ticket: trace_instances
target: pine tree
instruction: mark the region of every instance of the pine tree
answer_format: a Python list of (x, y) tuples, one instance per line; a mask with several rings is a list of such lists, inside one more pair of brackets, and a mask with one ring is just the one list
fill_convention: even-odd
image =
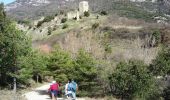
[(63, 82), (67, 82), (68, 80), (69, 77), (70, 79), (73, 75), (72, 71), (73, 67), (73, 61), (71, 57), (68, 52), (66, 52), (59, 47), (57, 46), (55, 46), (55, 47), (51, 54), (49, 59), (48, 70), (48, 75), (54, 76), (53, 77), (57, 80), (55, 81)]
[(3, 4), (1, 4), (0, 7), (0, 85), (8, 85), (6, 84), (12, 83), (12, 78), (17, 76), (16, 75), (20, 72), (18, 72), (19, 68), (19, 62), (18, 62), (20, 57), (23, 56), (27, 55), (27, 54), (30, 50), (31, 45), (29, 40), (30, 39), (26, 37), (26, 34), (20, 31), (15, 28), (15, 24), (7, 18), (5, 13), (4, 11)]

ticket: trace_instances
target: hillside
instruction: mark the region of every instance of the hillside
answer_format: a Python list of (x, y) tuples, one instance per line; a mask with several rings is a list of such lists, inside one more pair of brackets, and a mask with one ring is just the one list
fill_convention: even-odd
[[(98, 13), (90, 12), (90, 16), (88, 17), (83, 16), (79, 21), (72, 19), (67, 20), (63, 24), (62, 21), (67, 13), (61, 14), (51, 17), (47, 16), (44, 19), (50, 19), (46, 22), (44, 22), (39, 26), (37, 27), (38, 23), (42, 22), (43, 19), (38, 20), (35, 20), (31, 26), (26, 26), (29, 24), (19, 24), (19, 28), (25, 29), (28, 35), (31, 35), (33, 40), (33, 47), (39, 48), (43, 51), (47, 52), (51, 51), (54, 46), (58, 45), (67, 51), (71, 52), (73, 55), (77, 53), (78, 50), (82, 48), (91, 53), (96, 57), (102, 59), (106, 59), (110, 60), (115, 59), (115, 62), (119, 61), (119, 60), (135, 58), (137, 59), (144, 60), (147, 64), (151, 63), (152, 59), (154, 59), (158, 51), (156, 40), (152, 40), (154, 31), (158, 30), (159, 32), (168, 31), (167, 28), (163, 29), (165, 24), (169, 28), (169, 17), (163, 16), (159, 19), (154, 19), (160, 15), (155, 12), (151, 12), (146, 9), (141, 10), (142, 6), (136, 6), (136, 4), (125, 4), (121, 2), (114, 2), (114, 13), (108, 11), (110, 10), (103, 10), (110, 14), (106, 15), (101, 15), (101, 12)], [(164, 34), (164, 33), (158, 34), (163, 36), (161, 41), (163, 42), (169, 43), (167, 37), (169, 33)], [(134, 55), (133, 52), (137, 52), (138, 55)], [(148, 4), (148, 9), (152, 9)], [(115, 58), (116, 55), (119, 58)], [(147, 4), (141, 4), (146, 5)]]
[[(40, 16), (45, 16), (55, 14), (60, 12), (61, 11), (66, 11), (72, 9), (78, 8), (78, 3), (84, 0), (16, 0), (16, 1), (10, 4), (6, 5), (6, 10), (10, 16), (14, 18), (19, 20), (20, 19), (36, 19), (42, 17)], [(101, 10), (103, 6), (104, 7), (105, 4), (109, 4), (110, 0), (105, 1), (103, 0), (86, 0), (90, 2), (91, 9), (92, 11), (96, 11), (100, 8)]]
[[(78, 8), (78, 3), (84, 0), (16, 0), (16, 1), (10, 4), (6, 5), (6, 7), (5, 7), (8, 14), (10, 16), (18, 20), (33, 19), (38, 19), (43, 16), (52, 15), (52, 14), (55, 15), (56, 13), (60, 13), (60, 11), (64, 11), (66, 12), (72, 9)], [(142, 7), (142, 9), (145, 9), (151, 12), (156, 11), (160, 11), (158, 12), (169, 14), (168, 10), (170, 5), (169, 6), (169, 1), (165, 0), (160, 0), (153, 2), (147, 1), (147, 0), (143, 2), (131, 2), (134, 4), (132, 5), (137, 5)], [(89, 1), (90, 7), (90, 11), (93, 12), (97, 12), (103, 10), (114, 11), (115, 7), (114, 8), (115, 4), (114, 3), (119, 1), (126, 4), (130, 2), (121, 0), (87, 0), (85, 1)]]
[[(60, 87), (59, 96), (64, 97), (64, 92), (69, 89), (64, 89), (66, 83), (72, 84), (76, 82), (78, 85), (77, 97), (88, 98), (94, 98), (97, 100), (103, 99), (113, 100), (114, 98), (124, 100), (163, 100), (161, 99), (169, 100), (170, 74), (170, 15), (168, 15), (168, 4), (164, 5), (165, 0), (163, 0), (156, 2), (142, 0), (132, 0), (128, 1), (124, 0), (91, 0), (80, 2), (82, 0), (18, 0), (6, 6), (7, 17), (2, 3), (0, 6), (0, 64), (0, 89), (13, 89), (14, 93), (18, 92), (17, 89), (24, 90), (40, 83), (46, 82), (59, 83)], [(45, 88), (30, 92), (34, 97), (35, 95), (39, 98), (47, 99)], [(27, 98), (34, 99), (29, 94), (25, 94)], [(11, 21), (9, 17), (13, 18)]]

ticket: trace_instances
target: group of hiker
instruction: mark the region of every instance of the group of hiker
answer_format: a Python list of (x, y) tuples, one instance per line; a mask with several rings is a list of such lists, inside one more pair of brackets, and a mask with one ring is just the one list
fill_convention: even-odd
[[(65, 86), (65, 90), (64, 88), (65, 92), (65, 96), (66, 96), (68, 100), (76, 100), (76, 92), (78, 89), (77, 83), (73, 80), (69, 79), (67, 84)], [(59, 89), (60, 85), (60, 84), (55, 81), (52, 81), (52, 84), (51, 84), (49, 89), (48, 90), (52, 99), (53, 100), (57, 100), (58, 93), (59, 95), (60, 93)]]

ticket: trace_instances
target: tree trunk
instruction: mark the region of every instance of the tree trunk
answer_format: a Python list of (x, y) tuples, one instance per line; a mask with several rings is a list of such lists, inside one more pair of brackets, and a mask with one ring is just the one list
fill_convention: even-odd
[(16, 91), (16, 78), (14, 77), (13, 79), (14, 85), (13, 90), (15, 95)]
[(38, 84), (39, 80), (39, 76), (37, 74), (37, 78), (36, 76), (37, 80), (36, 81)]

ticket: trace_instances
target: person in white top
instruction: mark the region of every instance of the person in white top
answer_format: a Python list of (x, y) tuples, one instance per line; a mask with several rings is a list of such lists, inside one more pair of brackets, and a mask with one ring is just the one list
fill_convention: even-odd
[(67, 99), (70, 99), (70, 95), (72, 92), (68, 90), (68, 85), (71, 81), (71, 79), (69, 79), (67, 84), (65, 86), (65, 94), (67, 97)]

